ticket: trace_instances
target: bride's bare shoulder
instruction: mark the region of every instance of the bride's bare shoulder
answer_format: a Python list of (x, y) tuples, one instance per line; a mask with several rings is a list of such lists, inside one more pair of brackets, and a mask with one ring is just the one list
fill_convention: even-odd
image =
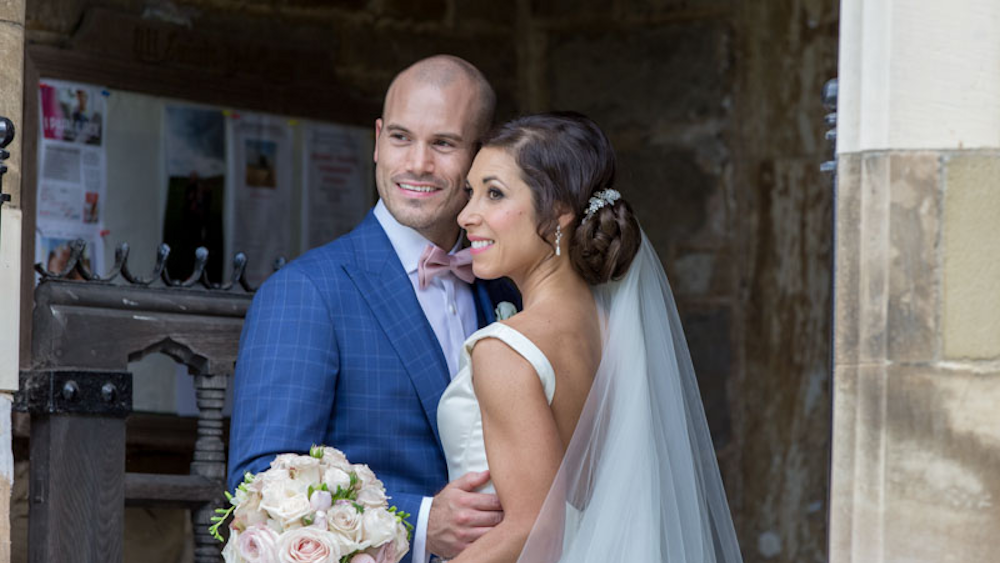
[(503, 322), (522, 334), (538, 347), (548, 359), (557, 373), (567, 369), (589, 371), (595, 369), (600, 357), (600, 329), (595, 311), (580, 307), (554, 307), (521, 312)]

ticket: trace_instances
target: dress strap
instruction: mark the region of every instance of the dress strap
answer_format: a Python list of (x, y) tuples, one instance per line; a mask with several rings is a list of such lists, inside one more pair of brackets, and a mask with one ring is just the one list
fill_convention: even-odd
[(462, 364), (471, 362), (472, 350), (477, 342), (485, 338), (495, 338), (503, 342), (529, 362), (536, 372), (541, 382), (548, 403), (551, 404), (554, 396), (556, 382), (554, 371), (549, 361), (542, 351), (527, 337), (512, 327), (498, 322), (495, 322), (472, 334), (464, 343), (462, 355)]

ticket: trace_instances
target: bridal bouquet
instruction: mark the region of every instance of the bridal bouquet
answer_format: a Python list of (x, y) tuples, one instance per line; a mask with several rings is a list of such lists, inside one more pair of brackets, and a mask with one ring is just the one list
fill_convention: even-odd
[(222, 553), (226, 563), (396, 563), (408, 552), (410, 524), (405, 520), (409, 515), (389, 506), (383, 485), (366, 465), (349, 463), (343, 453), (331, 447), (313, 446), (308, 455), (281, 454), (272, 462), (269, 469), (254, 476), (248, 473), (233, 495), (227, 494), (231, 507), (217, 509), (209, 530), (219, 541), (224, 540), (217, 529), (232, 515), (229, 540)]

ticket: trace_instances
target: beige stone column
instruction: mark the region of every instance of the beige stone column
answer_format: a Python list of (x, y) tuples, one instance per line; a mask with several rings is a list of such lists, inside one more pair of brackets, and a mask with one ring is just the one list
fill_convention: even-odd
[(12, 195), (12, 201), (3, 205), (0, 217), (0, 563), (10, 562), (10, 495), (13, 476), (11, 429), (11, 393), (17, 388), (19, 361), (18, 357), (19, 339), (21, 239), (21, 154), (22, 140), (19, 135), (22, 128), (25, 0), (0, 0), (0, 116), (8, 117), (14, 122), (18, 135), (7, 149), (12, 155), (6, 162), (9, 170), (3, 177), (3, 192)]
[(1000, 3), (988, 0), (885, 2), (843, 1), (841, 13), (840, 86), (836, 239), (834, 357), (834, 421), (829, 560), (833, 563), (907, 563), (983, 562), (1000, 560), (1000, 101)]

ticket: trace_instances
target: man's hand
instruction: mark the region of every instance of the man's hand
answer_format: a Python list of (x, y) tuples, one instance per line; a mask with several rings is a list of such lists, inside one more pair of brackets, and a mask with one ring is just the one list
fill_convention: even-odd
[(499, 499), (495, 494), (479, 493), (473, 491), (490, 481), (489, 471), (474, 473), (468, 473), (450, 483), (434, 497), (428, 517), (427, 538), (427, 548), (429, 552), (447, 559), (454, 558), (471, 543), (483, 535), (503, 520), (503, 514)]

